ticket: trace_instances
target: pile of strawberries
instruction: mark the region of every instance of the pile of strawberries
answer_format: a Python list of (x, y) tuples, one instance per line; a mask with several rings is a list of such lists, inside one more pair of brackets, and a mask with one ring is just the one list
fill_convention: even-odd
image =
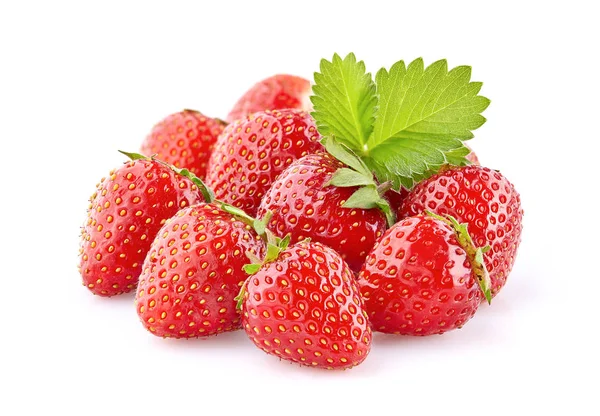
[(514, 263), (521, 236), (522, 212), (519, 195), (511, 183), (499, 172), (479, 165), (473, 152), (467, 158), (474, 163), (464, 166), (445, 165), (409, 189), (378, 182), (366, 189), (376, 189), (382, 202), (362, 207), (347, 207), (359, 187), (343, 185), (344, 175), (370, 171), (354, 153), (319, 130), (310, 112), (310, 81), (295, 76), (279, 75), (260, 81), (239, 99), (225, 122), (188, 109), (171, 115), (157, 124), (141, 145), (141, 154), (125, 153), (132, 159), (101, 180), (91, 198), (86, 221), (81, 232), (79, 269), (85, 286), (96, 295), (109, 297), (136, 290), (135, 307), (143, 326), (155, 336), (177, 338), (204, 337), (242, 328), (257, 347), (282, 359), (323, 368), (350, 368), (364, 361), (370, 350), (373, 331), (406, 335), (440, 334), (462, 326), (474, 315), (482, 301), (496, 296), (504, 285)]

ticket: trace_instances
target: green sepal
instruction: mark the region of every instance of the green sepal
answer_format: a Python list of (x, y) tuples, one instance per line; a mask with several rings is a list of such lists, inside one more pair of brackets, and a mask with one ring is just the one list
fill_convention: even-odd
[(287, 249), (291, 241), (291, 234), (287, 234), (283, 239), (275, 236), (270, 230), (266, 229), (265, 233), (267, 237), (267, 252), (262, 260), (256, 255), (249, 251), (245, 253), (247, 257), (252, 263), (243, 266), (243, 269), (246, 273), (251, 275), (256, 273), (264, 265), (273, 261), (277, 260), (281, 252)]
[(284, 238), (279, 241), (279, 247), (281, 251), (286, 250), (288, 247), (291, 241), (291, 234), (288, 233)]
[(326, 136), (322, 138), (321, 143), (325, 148), (328, 153), (338, 160), (352, 168), (363, 175), (372, 177), (372, 173), (367, 166), (350, 148), (336, 140), (333, 136)]
[(281, 251), (280, 247), (277, 246), (272, 244), (267, 244), (267, 252), (263, 261), (263, 265), (270, 262), (276, 259)]
[(386, 181), (388, 182), (384, 182), (377, 186), (377, 190), (380, 195), (383, 195), (391, 189), (393, 188), (393, 183), (390, 181)]
[(273, 234), (272, 231), (271, 231), (267, 228), (265, 231), (265, 235), (267, 244), (278, 246), (281, 239)]
[(442, 216), (427, 210), (426, 214), (443, 222), (451, 226), (456, 233), (458, 241), (465, 251), (471, 263), (471, 266), (483, 294), (488, 304), (491, 304), (492, 297), (491, 288), (491, 281), (485, 263), (483, 254), (492, 248), (488, 245), (481, 247), (476, 247), (468, 231), (468, 223), (459, 223), (453, 216), (449, 215)]
[(396, 220), (396, 214), (392, 209), (389, 203), (385, 198), (381, 198), (377, 203), (377, 207), (385, 214), (388, 227), (390, 227), (395, 224)]
[(246, 279), (246, 280), (242, 285), (238, 294), (234, 299), (236, 302), (236, 308), (237, 310), (241, 310), (243, 305), (243, 303), (245, 296), (247, 283), (248, 279)]
[(366, 186), (360, 188), (354, 192), (351, 196), (342, 206), (345, 208), (353, 208), (370, 209), (378, 207), (377, 203), (381, 198), (375, 186)]
[(133, 161), (134, 160), (139, 160), (141, 159), (148, 160), (151, 158), (144, 155), (137, 153), (130, 152), (126, 152), (121, 150), (117, 150), (121, 153), (128, 157)]
[(246, 224), (252, 226), (254, 225), (255, 219), (247, 214), (246, 212), (241, 209), (220, 201), (216, 201), (220, 204), (222, 210), (234, 216), (242, 221)]
[(273, 215), (273, 212), (269, 210), (270, 211), (267, 211), (263, 218), (259, 219), (255, 219), (253, 222), (253, 227), (259, 236), (263, 236), (266, 232), (267, 230), (267, 226), (271, 219)]
[(385, 183), (379, 186), (376, 185), (373, 175), (365, 163), (350, 149), (345, 145), (336, 141), (334, 137), (327, 136), (323, 138), (321, 142), (325, 147), (328, 153), (343, 163), (349, 166), (349, 168), (341, 168), (336, 171), (324, 186), (351, 187), (362, 187), (353, 193), (353, 194), (343, 206), (347, 208), (358, 208), (369, 209), (378, 208), (385, 214), (387, 221), (390, 226), (394, 224), (395, 220), (395, 215), (388, 203), (382, 196), (389, 188), (392, 183)]
[(250, 263), (252, 264), (247, 264), (243, 266), (243, 269), (247, 274), (252, 275), (256, 273), (257, 273), (261, 266), (261, 264), (259, 263)]
[(247, 251), (245, 254), (248, 259), (253, 263), (259, 264), (262, 262), (258, 256), (250, 251)]
[(369, 209), (378, 208), (384, 213), (389, 226), (393, 225), (395, 222), (395, 214), (391, 208), (388, 201), (380, 195), (379, 191), (375, 185), (368, 185), (360, 188), (352, 194), (350, 198), (341, 206), (345, 208), (352, 208)]
[(375, 185), (372, 175), (367, 176), (352, 169), (346, 168), (341, 168), (336, 171), (328, 182), (323, 185), (325, 186), (350, 187), (368, 185)]

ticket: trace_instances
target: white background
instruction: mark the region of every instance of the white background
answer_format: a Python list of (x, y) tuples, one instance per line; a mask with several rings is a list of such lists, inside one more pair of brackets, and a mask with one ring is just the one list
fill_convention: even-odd
[[(223, 1), (179, 3), (75, 2), (2, 2), (0, 9), (0, 233), (0, 414), (162, 414), (337, 414), (541, 414), (555, 410), (579, 415), (598, 414), (598, 320), (599, 240), (597, 159), (599, 146), (598, 22), (591, 1), (545, 2), (384, 2), (371, 0), (360, 2), (244, 2), (238, 5)], [(482, 93), (493, 101), (484, 114), (488, 119), (471, 143), (483, 164), (501, 170), (520, 190), (525, 212), (523, 240), (515, 267), (504, 290), (490, 307), (484, 306), (462, 330), (424, 339), (375, 335), (370, 357), (360, 367), (344, 372), (325, 372), (278, 361), (255, 348), (241, 331), (205, 340), (162, 340), (147, 333), (137, 319), (131, 295), (107, 300), (93, 296), (82, 286), (76, 269), (79, 232), (89, 197), (99, 179), (124, 160), (116, 149), (135, 150), (153, 124), (168, 114), (189, 107), (223, 119), (238, 96), (253, 83), (274, 73), (289, 72), (311, 78), (321, 58), (337, 53), (355, 52), (371, 72), (400, 60), (422, 56), (427, 63), (446, 57), (451, 65), (471, 64), (474, 80), (485, 81)]]

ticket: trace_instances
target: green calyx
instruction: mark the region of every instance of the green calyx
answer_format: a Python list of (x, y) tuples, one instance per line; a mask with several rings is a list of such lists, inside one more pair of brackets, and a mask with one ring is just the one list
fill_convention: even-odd
[(246, 224), (252, 227), (255, 231), (267, 244), (267, 248), (265, 256), (262, 260), (255, 254), (249, 251), (245, 253), (250, 262), (242, 267), (249, 276), (242, 285), (238, 294), (234, 299), (236, 302), (236, 309), (241, 310), (246, 290), (247, 283), (251, 276), (258, 272), (262, 266), (277, 259), (280, 253), (289, 246), (291, 239), (291, 234), (286, 235), (283, 239), (275, 236), (267, 227), (273, 213), (268, 210), (264, 217), (260, 219), (253, 218), (240, 209), (229, 204), (220, 201), (216, 201), (220, 206), (222, 210), (234, 216)]
[(261, 260), (258, 256), (251, 252), (246, 252), (246, 255), (250, 261), (250, 263), (243, 266), (243, 269), (249, 276), (241, 287), (237, 296), (235, 297), (237, 310), (241, 310), (248, 282), (252, 275), (256, 274), (263, 266), (278, 259), (281, 252), (287, 249), (291, 241), (291, 236), (289, 233), (283, 238), (276, 237), (268, 228), (265, 228), (264, 236), (267, 238), (267, 249), (264, 258)]
[(385, 192), (391, 188), (391, 182), (378, 185), (370, 170), (362, 160), (351, 150), (344, 144), (337, 141), (331, 136), (326, 136), (321, 141), (328, 153), (340, 161), (348, 166), (337, 170), (324, 186), (351, 187), (359, 187), (342, 206), (345, 208), (378, 209), (382, 211), (385, 215), (389, 226), (393, 225), (395, 221), (395, 214), (388, 202), (384, 197)]
[(277, 242), (277, 239), (267, 227), (268, 224), (272, 217), (273, 213), (268, 210), (263, 218), (258, 219), (251, 216), (241, 209), (221, 201), (216, 200), (215, 203), (219, 204), (222, 210), (234, 216), (241, 221), (253, 228), (259, 237), (260, 236), (267, 244)]
[(270, 230), (266, 229), (265, 234), (267, 241), (267, 247), (265, 256), (262, 260), (252, 253), (245, 253), (251, 262), (252, 263), (244, 265), (244, 270), (247, 274), (252, 275), (254, 274), (264, 265), (277, 260), (282, 251), (287, 249), (291, 241), (291, 235), (288, 234), (283, 238), (276, 237)]
[(430, 211), (426, 211), (426, 214), (447, 224), (455, 231), (459, 243), (466, 252), (471, 264), (472, 270), (477, 280), (481, 290), (488, 304), (491, 304), (492, 297), (491, 290), (491, 282), (484, 260), (484, 254), (492, 248), (488, 245), (481, 247), (476, 247), (468, 231), (468, 224), (464, 223), (459, 223), (453, 216), (449, 215), (441, 216)]
[(473, 137), (472, 131), (480, 127), (486, 120), (481, 114), (490, 103), (489, 99), (478, 95), (483, 83), (470, 81), (471, 67), (461, 66), (448, 70), (447, 60), (439, 60), (426, 68), (421, 57), (407, 65), (402, 61), (398, 61), (388, 69), (379, 70), (374, 79), (366, 70), (364, 62), (360, 61), (351, 53), (343, 59), (335, 53), (331, 61), (322, 59), (319, 72), (315, 73), (312, 100), (314, 108), (313, 117), (322, 136), (330, 136), (336, 141), (343, 144), (360, 157), (362, 164), (367, 166), (369, 172), (374, 172), (379, 183), (391, 182), (396, 190), (403, 186), (410, 189), (413, 184), (434, 174), (443, 164), (464, 165), (469, 164), (465, 157), (469, 152), (462, 142)]

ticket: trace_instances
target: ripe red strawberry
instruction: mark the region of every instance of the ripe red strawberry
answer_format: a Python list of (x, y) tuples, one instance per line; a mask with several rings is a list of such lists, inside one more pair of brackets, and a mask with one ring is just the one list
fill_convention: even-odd
[(404, 187), (400, 187), (398, 191), (391, 189), (384, 194), (394, 212), (398, 212), (401, 206), (403, 201), (408, 194), (408, 190)]
[(242, 119), (255, 112), (267, 110), (294, 109), (305, 110), (307, 111), (311, 109), (309, 98), (311, 90), (310, 82), (303, 78), (292, 75), (280, 74), (265, 79), (257, 83), (242, 96), (233, 107), (227, 118), (229, 122)]
[(155, 335), (163, 337), (186, 338), (212, 335), (240, 328), (240, 317), (234, 300), (247, 276), (242, 267), (248, 263), (246, 252), (262, 255), (264, 244), (251, 227), (223, 210), (217, 205), (203, 203), (180, 211), (162, 227), (152, 245), (144, 263), (136, 297), (136, 310), (145, 327)]
[(508, 180), (498, 172), (484, 167), (471, 165), (463, 167), (455, 167), (444, 171), (420, 183), (412, 190), (404, 201), (399, 213), (400, 218), (416, 215), (428, 210), (440, 215), (448, 214), (456, 218), (459, 222), (468, 224), (469, 232), (477, 246), (489, 245), (492, 249), (485, 254), (485, 263), (492, 282), (492, 295), (496, 295), (504, 285), (514, 263), (521, 237), (523, 212), (521, 206), (519, 194)]
[(134, 290), (144, 259), (152, 241), (162, 225), (181, 208), (204, 201), (198, 188), (191, 180), (177, 173), (169, 167), (158, 161), (144, 158), (127, 162), (118, 169), (111, 171), (108, 179), (103, 178), (91, 198), (87, 213), (87, 220), (82, 229), (81, 235), (79, 268), (85, 285), (95, 294), (103, 296), (111, 296)]
[(242, 209), (250, 215), (254, 215), (262, 197), (273, 181), (284, 169), (297, 159), (322, 148), (314, 122), (310, 114), (297, 110), (280, 110), (255, 113), (243, 120), (230, 124), (219, 138), (210, 160), (206, 179), (207, 185), (213, 189), (217, 199)]
[(342, 206), (358, 188), (330, 186), (328, 184), (335, 172), (346, 166), (327, 153), (320, 152), (301, 158), (288, 167), (275, 181), (263, 198), (257, 214), (260, 219), (270, 210), (273, 214), (268, 226), (274, 233), (282, 237), (290, 233), (294, 242), (303, 240), (308, 237), (324, 244), (337, 251), (348, 264), (353, 271), (358, 272), (364, 262), (365, 257), (386, 229), (386, 216), (378, 209), (346, 208)]
[(301, 242), (282, 251), (278, 259), (262, 266), (248, 281), (242, 304), (242, 323), (248, 335), (258, 347), (269, 354), (304, 365), (329, 368), (348, 368), (360, 364), (369, 353), (372, 335), (352, 273), (339, 254), (320, 243)]
[(420, 215), (403, 219), (388, 230), (369, 255), (359, 275), (358, 281), (368, 315), (375, 331), (407, 335), (423, 335), (440, 334), (462, 326), (474, 315), (480, 303), (482, 293), (477, 281), (477, 273), (483, 273), (483, 264), (476, 262), (475, 248), (444, 221), (433, 217)]
[(222, 132), (225, 125), (223, 121), (205, 116), (201, 113), (193, 110), (184, 110), (170, 115), (155, 125), (142, 144), (141, 149), (141, 154), (152, 155), (156, 154), (157, 158), (175, 166), (179, 168), (187, 168), (196, 175), (203, 178), (206, 174), (206, 170), (208, 161), (218, 137)]

